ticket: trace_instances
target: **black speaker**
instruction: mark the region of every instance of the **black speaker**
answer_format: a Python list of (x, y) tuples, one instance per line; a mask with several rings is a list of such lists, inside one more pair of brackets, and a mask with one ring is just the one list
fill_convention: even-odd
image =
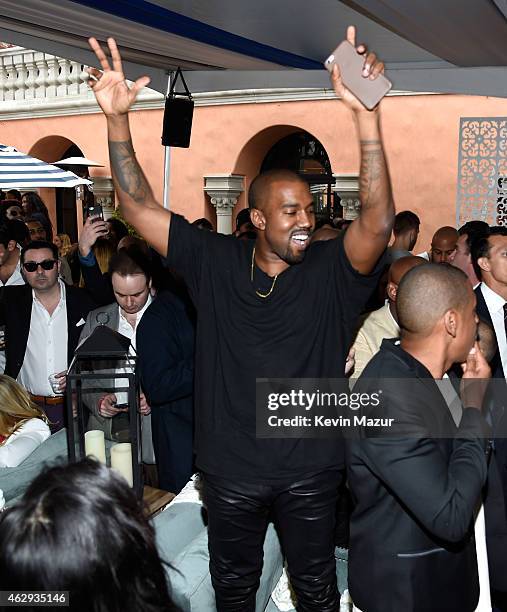
[[(178, 67), (170, 89), (170, 91), (165, 101), (165, 108), (163, 120), (162, 145), (175, 147), (188, 148), (190, 143), (194, 104), (192, 97), (187, 87), (180, 69)], [(179, 93), (175, 92), (174, 87), (179, 76), (182, 81), (186, 92)]]

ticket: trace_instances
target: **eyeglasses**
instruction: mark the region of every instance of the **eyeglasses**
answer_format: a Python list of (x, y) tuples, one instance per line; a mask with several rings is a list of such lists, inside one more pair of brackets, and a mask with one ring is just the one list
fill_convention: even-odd
[(41, 262), (32, 262), (34, 261), (24, 262), (23, 265), (24, 269), (28, 272), (36, 272), (39, 266), (44, 270), (48, 271), (53, 269), (57, 261), (53, 259), (48, 259)]

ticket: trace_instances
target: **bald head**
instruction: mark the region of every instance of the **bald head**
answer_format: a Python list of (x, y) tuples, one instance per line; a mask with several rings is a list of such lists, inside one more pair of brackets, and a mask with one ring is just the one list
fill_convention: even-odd
[(449, 310), (463, 311), (474, 295), (467, 276), (460, 269), (447, 265), (440, 265), (428, 264), (423, 266), (419, 266), (406, 273), (400, 283), (397, 294), (397, 309), (399, 324), (402, 329), (413, 334), (427, 335), (432, 331), (437, 323), (444, 315)]
[(338, 230), (327, 226), (323, 226), (316, 230), (314, 232), (311, 237), (311, 242), (326, 241), (334, 239), (338, 237), (342, 233)]
[(389, 268), (388, 281), (398, 285), (405, 274), (413, 268), (423, 264), (429, 263), (424, 258), (416, 256), (405, 256), (394, 261)]
[(270, 193), (273, 186), (277, 183), (288, 182), (299, 183), (304, 185), (308, 184), (297, 174), (289, 170), (281, 169), (274, 169), (258, 175), (253, 181), (250, 186), (248, 196), (249, 209), (255, 208), (263, 211), (265, 203), (269, 200)]
[(430, 261), (433, 263), (451, 263), (456, 253), (456, 247), (459, 236), (458, 231), (454, 228), (450, 226), (445, 226), (438, 229), (432, 238), (430, 256)]

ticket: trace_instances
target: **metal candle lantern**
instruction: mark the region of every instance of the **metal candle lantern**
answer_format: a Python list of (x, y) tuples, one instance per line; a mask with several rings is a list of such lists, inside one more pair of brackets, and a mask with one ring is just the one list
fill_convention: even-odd
[(142, 498), (143, 486), (141, 450), (141, 423), (139, 409), (139, 383), (136, 371), (136, 356), (129, 354), (130, 339), (104, 325), (99, 325), (77, 349), (67, 375), (67, 438), (70, 461), (78, 461), (86, 457), (85, 440), (89, 410), (83, 400), (83, 394), (100, 392), (121, 393), (127, 397), (129, 424), (129, 435), (132, 453), (132, 485), (138, 497)]

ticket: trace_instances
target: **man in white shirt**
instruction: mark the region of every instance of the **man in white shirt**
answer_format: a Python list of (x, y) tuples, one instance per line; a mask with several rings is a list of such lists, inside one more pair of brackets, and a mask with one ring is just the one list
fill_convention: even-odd
[(481, 283), (475, 271), (471, 254), (471, 245), (482, 236), (487, 235), (489, 231), (489, 225), (482, 221), (474, 220), (466, 223), (458, 230), (459, 237), (456, 246), (456, 254), (451, 264), (461, 269), (466, 273), (474, 289)]
[[(2, 287), (0, 303), (0, 325), (5, 325), (6, 343), (6, 360), (5, 373), (15, 379), (28, 390), (33, 399), (46, 413), (53, 433), (64, 425), (64, 405), (63, 390), (65, 386), (65, 371), (76, 346), (80, 329), (79, 322), (86, 316), (93, 304), (84, 290), (66, 286), (59, 278), (58, 251), (52, 243), (40, 241), (29, 243), (21, 252), (20, 260), (27, 285)], [(55, 391), (49, 381), (49, 376), (60, 373), (60, 387)]]
[(498, 357), (496, 363), (492, 363), (492, 372), (494, 377), (505, 378), (507, 371), (507, 346), (506, 327), (507, 305), (507, 228), (499, 226), (490, 228), (488, 234), (477, 240), (472, 246), (472, 259), (476, 273), (482, 282), (476, 289), (477, 301), (477, 311), (480, 317), (492, 324), (496, 336), (498, 347)]
[[(472, 243), (472, 261), (477, 275), (482, 282), (475, 290), (477, 301), (477, 314), (492, 327), (495, 333), (498, 349), (490, 364), (493, 378), (497, 379), (490, 392), (488, 417), (492, 425), (494, 438), (494, 454), (503, 493), (503, 505), (507, 508), (507, 390), (505, 383), (507, 376), (507, 227), (491, 227), (486, 234)], [(497, 556), (488, 549), (491, 580), (494, 604), (501, 610), (507, 609), (507, 580), (505, 551), (507, 543), (507, 519), (504, 513), (499, 519), (492, 542), (500, 544)], [(488, 530), (488, 506), (486, 501), (486, 525)], [(496, 502), (498, 508), (502, 505)]]
[[(97, 309), (89, 313), (81, 334), (80, 342), (87, 338), (98, 325), (105, 325), (131, 339), (131, 350), (136, 351), (136, 328), (144, 313), (152, 301), (150, 261), (136, 245), (117, 251), (110, 260), (109, 273), (116, 302)], [(87, 428), (103, 430), (108, 438), (120, 440), (128, 422), (126, 418), (127, 407), (121, 406), (126, 403), (126, 393), (122, 392), (114, 393), (104, 387), (104, 393), (94, 392), (84, 394), (84, 401), (92, 413)], [(146, 417), (152, 412), (143, 393), (140, 394), (140, 413)], [(149, 429), (151, 438), (151, 429), (147, 419), (143, 418), (143, 440), (145, 430)]]
[(379, 350), (383, 340), (391, 338), (399, 338), (400, 330), (397, 322), (396, 299), (398, 285), (405, 274), (414, 267), (427, 263), (424, 259), (414, 256), (406, 256), (395, 260), (389, 268), (387, 290), (388, 299), (383, 307), (368, 314), (359, 329), (353, 345), (355, 352), (355, 366), (351, 378), (353, 383), (359, 377), (370, 360)]

